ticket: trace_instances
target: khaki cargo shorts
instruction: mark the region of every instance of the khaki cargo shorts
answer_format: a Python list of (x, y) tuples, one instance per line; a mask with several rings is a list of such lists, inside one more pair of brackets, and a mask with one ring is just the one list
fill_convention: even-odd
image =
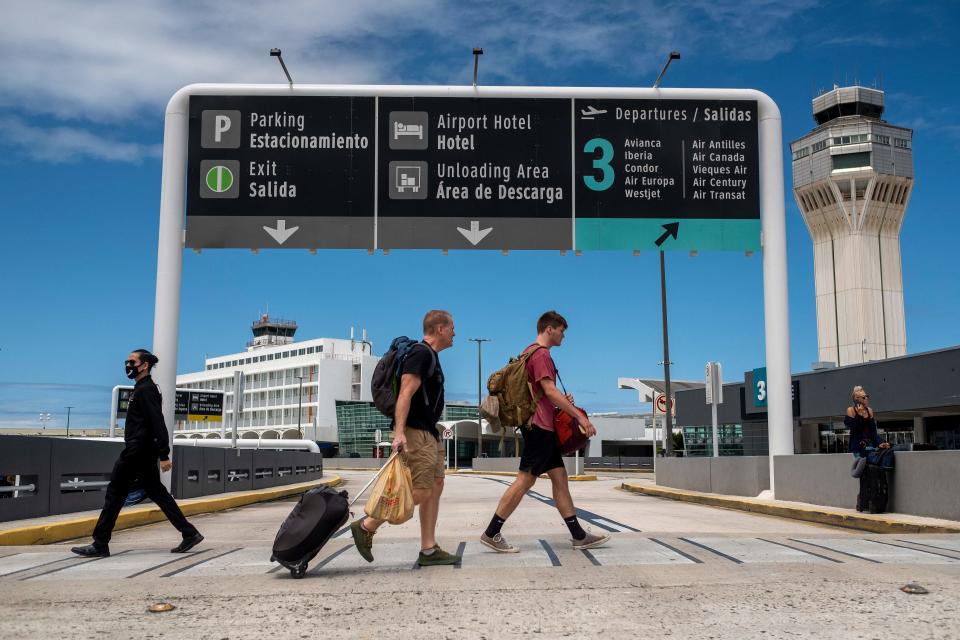
[(407, 443), (407, 449), (405, 460), (410, 470), (412, 478), (412, 485), (414, 489), (430, 489), (434, 486), (436, 478), (443, 478), (445, 474), (444, 451), (443, 444), (428, 431), (408, 427), (405, 432)]

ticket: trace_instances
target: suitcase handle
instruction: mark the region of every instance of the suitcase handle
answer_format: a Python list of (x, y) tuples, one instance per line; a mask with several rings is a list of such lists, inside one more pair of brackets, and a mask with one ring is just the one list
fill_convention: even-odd
[(394, 452), (374, 475), (371, 479), (356, 495), (350, 502), (348, 506), (352, 507), (363, 494), (379, 477), (387, 467), (390, 462), (400, 453), (398, 452)]

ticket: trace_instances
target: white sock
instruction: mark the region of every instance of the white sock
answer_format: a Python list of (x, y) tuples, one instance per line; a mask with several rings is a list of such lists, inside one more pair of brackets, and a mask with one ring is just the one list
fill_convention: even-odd
[(421, 550), (421, 554), (428, 556), (432, 555), (436, 550), (435, 548), (431, 548), (429, 549)]

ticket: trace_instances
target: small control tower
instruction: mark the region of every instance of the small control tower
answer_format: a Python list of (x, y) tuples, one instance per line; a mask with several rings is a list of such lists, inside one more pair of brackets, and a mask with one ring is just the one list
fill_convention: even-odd
[(251, 351), (259, 348), (289, 344), (293, 342), (298, 327), (297, 322), (280, 319), (270, 319), (269, 314), (263, 314), (259, 320), (252, 323), (251, 328), (254, 336), (253, 340), (247, 343), (247, 350)]
[(791, 143), (794, 196), (813, 239), (819, 360), (840, 366), (906, 354), (906, 341), (900, 244), (899, 235), (914, 183), (912, 156), (912, 130), (883, 121), (884, 91), (857, 86), (835, 88), (813, 99), (813, 115), (817, 126), (810, 133)]

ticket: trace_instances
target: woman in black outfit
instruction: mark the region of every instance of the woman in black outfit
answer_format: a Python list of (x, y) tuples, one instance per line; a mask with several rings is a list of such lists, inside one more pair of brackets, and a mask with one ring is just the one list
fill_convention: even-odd
[(869, 406), (869, 396), (860, 385), (854, 387), (852, 395), (853, 406), (847, 408), (844, 424), (850, 430), (849, 450), (855, 458), (866, 457), (870, 449), (883, 449), (891, 447), (888, 442), (881, 442), (877, 428), (877, 424), (872, 410)]

